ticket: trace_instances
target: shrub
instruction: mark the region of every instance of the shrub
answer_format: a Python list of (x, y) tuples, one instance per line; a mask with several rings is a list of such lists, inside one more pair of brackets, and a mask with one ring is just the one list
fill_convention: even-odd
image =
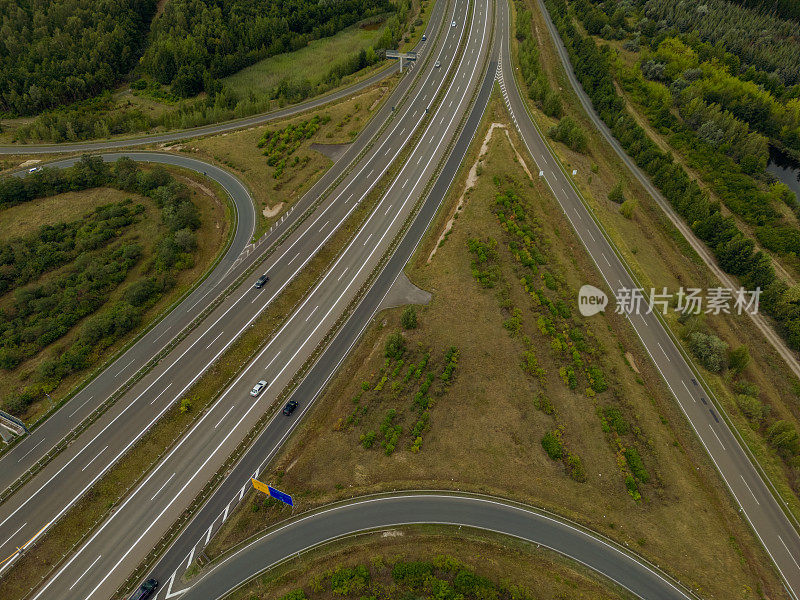
[(190, 398), (183, 398), (180, 403), (180, 412), (183, 413), (187, 413), (191, 411), (193, 406), (192, 401)]
[(433, 563), (421, 562), (399, 562), (395, 564), (392, 570), (392, 577), (396, 583), (405, 585), (413, 589), (421, 588), (426, 580), (433, 575)]
[(546, 395), (542, 394), (538, 394), (534, 399), (534, 406), (539, 410), (548, 415), (554, 414), (554, 407), (551, 400)]
[(728, 366), (734, 373), (739, 374), (746, 368), (749, 363), (750, 359), (749, 351), (746, 345), (742, 345), (735, 349), (728, 352)]
[(408, 330), (415, 329), (418, 325), (418, 323), (416, 307), (410, 304), (403, 312), (401, 316), (401, 324), (404, 329)]
[(614, 203), (621, 204), (626, 201), (623, 192), (623, 188), (622, 181), (618, 181), (616, 185), (612, 188), (608, 195), (608, 199)]
[(736, 394), (736, 403), (740, 410), (750, 421), (760, 422), (764, 415), (764, 407), (760, 400), (756, 397), (744, 394)]
[(620, 214), (627, 219), (631, 219), (637, 204), (636, 200), (632, 199), (626, 199), (622, 204), (619, 209)]
[(339, 567), (331, 576), (331, 590), (334, 594), (346, 596), (364, 589), (370, 581), (370, 574), (367, 568), (361, 564), (353, 568)]
[(690, 349), (704, 367), (708, 370), (716, 373), (722, 371), (726, 365), (726, 358), (727, 344), (715, 335), (696, 331), (689, 334), (688, 339), (688, 344)]
[(636, 479), (643, 483), (647, 483), (649, 480), (649, 474), (646, 469), (639, 453), (637, 449), (633, 447), (627, 447), (624, 453), (627, 464)]
[(374, 430), (371, 430), (366, 433), (361, 435), (360, 440), (362, 447), (366, 449), (370, 449), (373, 445), (376, 439), (377, 435)]
[(768, 443), (780, 453), (783, 457), (790, 457), (800, 454), (800, 437), (794, 425), (788, 421), (782, 420), (778, 420), (768, 427), (766, 434)]
[(570, 116), (564, 116), (557, 125), (548, 130), (548, 135), (552, 138), (567, 145), (571, 150), (581, 153), (585, 153), (588, 147), (587, 136), (576, 122)]
[(628, 475), (625, 479), (625, 485), (628, 492), (635, 501), (638, 502), (641, 500), (641, 494), (638, 487), (636, 481), (632, 475)]
[(569, 475), (574, 480), (581, 483), (586, 481), (586, 474), (580, 457), (572, 453), (568, 453), (566, 459), (566, 463)]
[(400, 360), (405, 352), (405, 339), (400, 332), (396, 332), (389, 335), (385, 343), (385, 357)]
[(562, 458), (564, 451), (562, 442), (558, 433), (554, 431), (546, 432), (541, 441), (542, 446), (549, 457), (553, 460), (558, 460)]
[(617, 432), (617, 434), (621, 436), (626, 435), (630, 432), (630, 426), (628, 422), (624, 417), (619, 409), (615, 407), (606, 407), (603, 411), (603, 416), (610, 427)]

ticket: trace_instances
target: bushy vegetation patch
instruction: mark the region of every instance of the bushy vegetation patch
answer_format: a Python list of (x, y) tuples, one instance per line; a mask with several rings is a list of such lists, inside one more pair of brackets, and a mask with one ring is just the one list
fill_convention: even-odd
[(98, 361), (104, 350), (139, 325), (145, 312), (173, 287), (177, 273), (194, 266), (195, 232), (200, 225), (200, 215), (186, 188), (160, 167), (145, 170), (130, 159), (122, 158), (112, 165), (96, 157), (85, 156), (73, 167), (60, 170), (47, 168), (21, 178), (9, 177), (0, 179), (0, 209), (58, 193), (107, 186), (149, 197), (161, 211), (161, 234), (150, 250), (150, 258), (140, 271), (143, 276), (125, 286), (118, 300), (108, 305), (108, 295), (122, 284), (143, 256), (142, 243), (126, 239), (126, 231), (139, 220), (145, 207), (126, 201), (101, 206), (78, 221), (43, 226), (35, 233), (0, 243), (0, 295), (13, 293), (13, 298), (4, 299), (0, 323), (0, 368), (10, 372), (43, 351), (82, 323), (74, 341), (40, 362), (30, 384), (19, 392), (9, 394), (2, 402), (3, 409), (21, 416), (31, 403), (56, 387), (63, 378), (86, 369)]
[(291, 591), (280, 597), (280, 600), (312, 600), (333, 597), (350, 598), (360, 600), (380, 597), (389, 600), (404, 600), (412, 598), (435, 598), (440, 600), (487, 599), (533, 600), (533, 594), (515, 585), (497, 583), (493, 580), (478, 574), (453, 557), (439, 555), (428, 561), (408, 561), (395, 559), (388, 565), (378, 558), (374, 559), (370, 565), (338, 566), (316, 577), (306, 586)]
[[(459, 352), (457, 347), (452, 346), (444, 351), (440, 358), (432, 355), (431, 350), (418, 346), (412, 349), (407, 348), (402, 332), (394, 332), (387, 336), (384, 343), (385, 362), (372, 381), (363, 382), (361, 391), (351, 399), (354, 407), (348, 418), (337, 421), (336, 429), (345, 431), (351, 428), (360, 430), (359, 443), (366, 450), (370, 450), (378, 441), (387, 457), (399, 449), (399, 444), (406, 438), (407, 448), (413, 453), (419, 452), (423, 445), (423, 433), (429, 429), (431, 414), (436, 398), (443, 397), (456, 376)], [(392, 407), (383, 410), (388, 405)]]

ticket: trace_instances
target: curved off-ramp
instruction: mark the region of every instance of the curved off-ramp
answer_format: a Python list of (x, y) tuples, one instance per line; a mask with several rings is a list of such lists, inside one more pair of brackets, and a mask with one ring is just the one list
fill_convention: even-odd
[(366, 498), (331, 507), (291, 521), (276, 528), (242, 548), (199, 577), (188, 589), (182, 591), (179, 582), (166, 582), (167, 597), (180, 596), (182, 600), (209, 600), (222, 598), (242, 584), (297, 554), (328, 542), (358, 533), (405, 525), (428, 524), (463, 526), (503, 534), (548, 548), (597, 572), (634, 595), (647, 600), (689, 600), (696, 597), (643, 559), (613, 543), (556, 516), (498, 499), (463, 495), (428, 493)]
[[(140, 162), (172, 165), (201, 173), (217, 182), (229, 196), (232, 205), (234, 230), (228, 248), (210, 272), (177, 304), (170, 308), (162, 318), (141, 336), (138, 340), (103, 369), (66, 404), (56, 411), (3, 455), (3, 469), (0, 475), (0, 490), (5, 490), (26, 476), (65, 436), (116, 392), (118, 388), (153, 359), (179, 332), (183, 330), (240, 274), (231, 268), (248, 245), (253, 235), (256, 219), (254, 203), (248, 190), (238, 178), (229, 172), (210, 163), (178, 154), (126, 151), (97, 155), (107, 161), (114, 161), (124, 156)], [(72, 165), (80, 159), (75, 157), (46, 163), (47, 167), (64, 168)], [(280, 232), (274, 231), (270, 237), (277, 237)]]

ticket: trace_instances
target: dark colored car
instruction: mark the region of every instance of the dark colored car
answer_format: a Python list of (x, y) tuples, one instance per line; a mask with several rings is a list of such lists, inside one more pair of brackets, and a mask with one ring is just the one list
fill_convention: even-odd
[(298, 402), (294, 401), (289, 401), (283, 409), (283, 414), (287, 416), (291, 415), (297, 407), (298, 406)]
[(151, 578), (144, 582), (138, 589), (130, 598), (130, 600), (145, 600), (148, 598), (150, 598), (157, 589), (159, 585), (157, 580)]
[(254, 287), (258, 289), (262, 288), (270, 279), (268, 275), (264, 274), (258, 279)]

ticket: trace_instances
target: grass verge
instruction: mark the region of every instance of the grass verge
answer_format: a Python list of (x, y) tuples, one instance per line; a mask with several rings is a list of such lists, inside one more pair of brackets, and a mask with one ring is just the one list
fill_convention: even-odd
[[(175, 286), (156, 303), (145, 312), (140, 326), (103, 351), (104, 356), (114, 357), (137, 339), (165, 314), (168, 308), (205, 277), (228, 247), (232, 226), (232, 216), (227, 195), (213, 183), (191, 171), (170, 167), (168, 171), (189, 189), (193, 203), (198, 207), (202, 224), (197, 232), (197, 250), (193, 253), (194, 265), (177, 273)], [(159, 211), (151, 199), (114, 189), (98, 188), (79, 192), (73, 192), (35, 200), (9, 209), (0, 213), (0, 229), (5, 228), (13, 237), (22, 234), (25, 228), (36, 228), (43, 224), (76, 220), (102, 204), (128, 198), (147, 207), (143, 217), (120, 241), (135, 241), (144, 247), (144, 255), (137, 266), (129, 274), (109, 295), (106, 306), (118, 300), (127, 285), (141, 278), (153, 256), (155, 240), (165, 231), (159, 223)], [(0, 382), (0, 396), (4, 396), (23, 387), (30, 382), (40, 364), (69, 345), (78, 336), (82, 324), (90, 315), (74, 325), (68, 333), (10, 372)], [(51, 394), (52, 399), (44, 398), (31, 404), (23, 419), (32, 426), (38, 423), (55, 408), (59, 406), (87, 381), (87, 372), (98, 373), (98, 366), (94, 365), (89, 369), (75, 373), (65, 378)], [(69, 267), (65, 266), (56, 271), (44, 274), (36, 283), (43, 283)], [(0, 304), (9, 304), (11, 297), (0, 299)]]

